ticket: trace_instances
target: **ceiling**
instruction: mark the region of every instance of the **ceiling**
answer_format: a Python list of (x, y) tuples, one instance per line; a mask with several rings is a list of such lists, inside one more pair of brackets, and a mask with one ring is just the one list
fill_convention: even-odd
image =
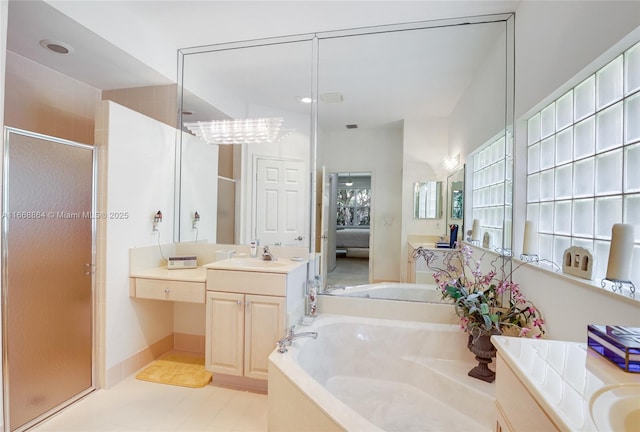
[[(103, 0), (81, 1), (9, 1), (7, 49), (102, 90), (175, 83), (177, 79), (177, 50), (183, 48), (247, 40), (397, 23), (511, 12), (515, 11), (519, 1), (211, 1), (161, 1), (147, 0), (127, 1)], [(460, 91), (462, 85), (470, 80), (471, 76), (460, 76), (450, 89), (430, 89), (439, 96), (430, 97), (431, 105), (421, 107), (420, 115), (446, 115), (454, 98), (446, 95), (447, 90)], [(423, 86), (436, 80), (430, 78), (429, 73), (456, 75), (453, 71), (422, 64), (419, 72), (403, 76), (402, 81), (407, 86), (394, 95), (412, 94), (411, 89), (421, 82)], [(378, 110), (370, 113), (381, 122), (397, 121), (397, 112), (386, 119), (381, 107), (399, 104), (382, 102), (378, 99), (360, 104), (358, 111)], [(73, 51), (66, 55), (56, 54), (40, 46), (41, 39), (57, 40), (73, 46)], [(384, 79), (393, 79), (393, 71), (381, 65), (375, 69), (381, 73), (370, 77), (381, 87), (385, 86)], [(460, 49), (448, 51), (460, 58), (466, 58), (468, 74), (474, 70), (468, 66), (482, 60), (472, 55), (461, 55)], [(277, 92), (273, 85), (265, 86), (256, 81), (251, 91), (255, 96), (261, 87)], [(352, 69), (358, 59), (352, 58), (347, 66)], [(269, 103), (267, 93), (259, 103)], [(345, 105), (343, 109), (354, 112), (354, 108)], [(398, 55), (412, 55), (411, 49)], [(477, 46), (468, 53), (481, 52)], [(195, 90), (206, 83), (194, 84)], [(447, 50), (441, 50), (440, 55), (447, 56)], [(477, 44), (489, 43), (489, 38)], [(296, 109), (295, 104), (286, 109)], [(361, 61), (372, 61), (370, 57)]]

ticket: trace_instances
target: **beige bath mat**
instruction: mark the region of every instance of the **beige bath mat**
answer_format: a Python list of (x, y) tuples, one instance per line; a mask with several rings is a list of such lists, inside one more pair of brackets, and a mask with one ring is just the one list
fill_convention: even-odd
[(204, 359), (202, 358), (177, 354), (169, 354), (153, 362), (148, 366), (137, 374), (136, 378), (140, 380), (172, 385), (196, 388), (203, 387), (209, 383), (212, 379), (212, 373), (205, 370), (204, 365)]

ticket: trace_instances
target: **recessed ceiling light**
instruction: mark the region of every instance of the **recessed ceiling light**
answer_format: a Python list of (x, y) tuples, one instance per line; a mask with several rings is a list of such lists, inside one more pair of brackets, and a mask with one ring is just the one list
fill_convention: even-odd
[(73, 47), (72, 47), (64, 42), (46, 39), (39, 42), (41, 46), (54, 52), (60, 54), (67, 54), (73, 52)]
[(299, 103), (305, 104), (309, 104), (313, 102), (313, 99), (310, 97), (307, 96), (303, 97), (296, 97), (296, 99), (298, 102)]

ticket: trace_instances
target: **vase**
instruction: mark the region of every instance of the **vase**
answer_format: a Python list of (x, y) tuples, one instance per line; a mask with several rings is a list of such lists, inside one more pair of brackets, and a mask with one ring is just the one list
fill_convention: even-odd
[(491, 335), (496, 333), (485, 331), (481, 331), (474, 334), (469, 334), (468, 345), (469, 350), (475, 355), (475, 358), (479, 364), (468, 372), (468, 376), (469, 376), (491, 383), (495, 380), (495, 372), (488, 367), (488, 364), (492, 362), (492, 358), (496, 356), (496, 350), (491, 341), (490, 342)]

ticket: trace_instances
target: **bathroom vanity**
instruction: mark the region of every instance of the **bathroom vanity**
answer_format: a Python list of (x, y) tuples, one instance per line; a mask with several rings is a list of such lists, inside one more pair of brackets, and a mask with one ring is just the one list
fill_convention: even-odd
[(202, 267), (191, 269), (169, 270), (165, 267), (155, 267), (153, 268), (135, 271), (130, 273), (130, 296), (137, 298), (167, 301), (176, 301), (194, 303), (205, 303), (205, 292), (206, 270)]
[[(206, 331), (205, 366), (207, 370), (214, 372), (214, 382), (231, 382), (240, 387), (266, 387), (268, 356), (274, 350), (277, 340), (284, 336), (288, 327), (298, 322), (304, 311), (304, 293), (307, 275), (307, 260), (293, 261), (287, 257), (274, 261), (267, 261), (257, 258), (233, 258), (206, 265)], [(229, 377), (241, 377), (245, 380), (234, 380)]]
[(417, 259), (413, 257), (413, 251), (419, 247), (431, 250), (439, 256), (438, 264), (442, 264), (445, 254), (453, 249), (446, 248), (436, 248), (436, 243), (440, 238), (437, 236), (419, 236), (415, 235), (408, 238), (407, 251), (407, 258), (408, 262), (407, 273), (407, 283), (435, 284), (433, 277), (434, 271), (426, 266), (425, 261), (421, 258)]
[(277, 341), (285, 335), (288, 327), (299, 322), (304, 313), (308, 261), (308, 251), (303, 248), (276, 248), (275, 259), (271, 261), (248, 257), (248, 247), (234, 246), (234, 254), (221, 254), (236, 257), (220, 260), (221, 252), (228, 252), (229, 246), (209, 244), (198, 245), (180, 244), (175, 245), (164, 245), (164, 249), (178, 255), (197, 255), (197, 261), (205, 264), (196, 268), (169, 270), (166, 265), (159, 264), (157, 247), (134, 248), (130, 250), (129, 296), (133, 298), (173, 302), (202, 304), (206, 311), (203, 316), (194, 321), (202, 320), (204, 337), (202, 344), (205, 350), (205, 367), (214, 373), (214, 383), (256, 390), (266, 391), (268, 355), (274, 350)]
[(496, 382), (497, 432), (537, 430), (552, 431), (637, 431), (640, 423), (640, 374), (626, 373), (582, 343), (497, 336), (493, 336), (492, 341), (497, 349)]

